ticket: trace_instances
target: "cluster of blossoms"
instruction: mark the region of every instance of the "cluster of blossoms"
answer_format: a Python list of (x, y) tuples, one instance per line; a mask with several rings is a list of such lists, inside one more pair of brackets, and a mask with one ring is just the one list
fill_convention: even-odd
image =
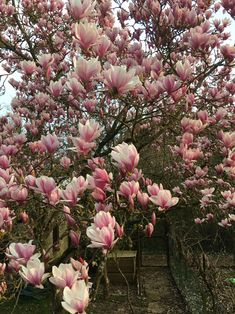
[[(11, 185), (19, 192), (17, 200), (9, 192), (2, 194), (2, 203), (7, 204), (10, 200), (16, 202), (21, 210), (22, 203), (27, 211), (11, 211), (6, 207), (2, 207), (0, 211), (1, 216), (1, 227), (4, 233), (10, 232), (14, 234), (17, 221), (18, 217), (25, 227), (32, 225), (40, 233), (49, 233), (51, 229), (47, 230), (43, 225), (41, 230), (36, 221), (38, 213), (33, 213), (29, 206), (30, 197), (39, 198), (38, 203), (44, 211), (44, 215), (49, 215), (51, 223), (55, 213), (60, 214), (65, 217), (67, 225), (67, 231), (63, 236), (69, 236), (72, 244), (75, 248), (79, 247), (81, 237), (86, 236), (81, 233), (83, 229), (91, 242), (87, 248), (100, 248), (103, 254), (107, 255), (113, 248), (119, 239), (125, 237), (125, 226), (128, 222), (129, 217), (138, 216), (140, 226), (142, 221), (151, 220), (141, 229), (149, 238), (152, 234), (157, 220), (154, 207), (158, 206), (159, 214), (177, 204), (178, 198), (171, 196), (170, 190), (164, 190), (162, 185), (158, 185), (145, 178), (141, 171), (137, 169), (139, 158), (139, 154), (133, 144), (122, 143), (114, 147), (111, 153), (111, 162), (116, 170), (115, 179), (113, 173), (108, 173), (105, 167), (107, 167), (104, 159), (95, 157), (87, 160), (87, 166), (91, 173), (86, 176), (73, 177), (71, 181), (56, 183), (54, 178), (43, 175), (39, 177), (28, 175), (24, 178), (24, 183), (18, 184), (17, 175), (9, 162), (7, 166), (12, 176), (11, 183), (5, 182), (5, 189), (11, 189)], [(27, 243), (13, 243), (6, 249), (7, 267), (8, 272), (18, 273), (26, 283), (38, 288), (43, 288), (43, 282), (49, 277), (49, 281), (59, 289), (63, 289), (63, 298), (62, 305), (69, 313), (83, 313), (88, 305), (90, 284), (88, 280), (88, 264), (71, 259), (71, 263), (67, 264), (62, 263), (58, 266), (52, 266), (52, 277), (49, 272), (45, 273), (45, 269), (49, 270), (48, 265), (53, 262), (53, 256), (50, 256), (50, 250), (57, 244), (53, 243), (52, 247), (44, 246), (41, 253), (35, 253), (36, 247), (31, 241)], [(83, 209), (86, 205), (82, 201), (83, 197), (90, 195), (94, 207), (90, 212), (86, 212), (88, 219), (92, 218), (94, 223), (84, 228), (77, 218), (77, 207), (81, 208), (80, 214), (85, 214)], [(86, 127), (95, 125), (87, 119)], [(115, 215), (119, 216), (120, 224), (116, 221)], [(6, 264), (2, 268), (4, 274)], [(27, 192), (20, 194), (23, 189)], [(91, 126), (89, 133), (93, 133)], [(48, 156), (51, 155), (48, 148)], [(53, 224), (57, 224), (56, 218)], [(121, 213), (118, 208), (122, 209)]]
[[(11, 112), (0, 117), (0, 226), (2, 247), (6, 249), (7, 267), (5, 261), (0, 261), (0, 271), (6, 278), (6, 285), (0, 286), (0, 294), (5, 293), (10, 270), (19, 273), (25, 282), (41, 288), (52, 267), (52, 275), (48, 281), (59, 289), (63, 289), (63, 306), (69, 313), (84, 313), (89, 301), (88, 264), (72, 260), (70, 264), (54, 265), (53, 255), (55, 250), (62, 256), (62, 241), (69, 238), (75, 252), (83, 255), (82, 245), (94, 248), (104, 257), (123, 240), (128, 237), (128, 226), (135, 218), (142, 233), (151, 237), (158, 217), (163, 216), (181, 200), (188, 206), (192, 200), (196, 201), (201, 216), (194, 221), (199, 224), (216, 220), (222, 227), (234, 224), (234, 194), (235, 160), (234, 105), (235, 83), (232, 70), (235, 58), (235, 48), (228, 40), (230, 35), (227, 31), (229, 18), (218, 20), (212, 16), (221, 8), (219, 2), (211, 5), (209, 1), (176, 0), (172, 1), (149, 0), (127, 1), (119, 1), (117, 11), (112, 9), (112, 1), (72, 0), (68, 2), (60, 0), (46, 0), (36, 1), (20, 0), (16, 2), (0, 1), (0, 59), (3, 75), (17, 92), (11, 104)], [(153, 152), (158, 164), (152, 171), (164, 180), (163, 185), (154, 183), (138, 169), (140, 157), (138, 151), (149, 149)], [(166, 148), (169, 143), (175, 163), (165, 167)], [(222, 5), (233, 17), (234, 13), (231, 1), (223, 0)], [(4, 241), (9, 233), (14, 241), (7, 249)], [(18, 243), (21, 233), (26, 241), (33, 239), (33, 243)], [(180, 198), (173, 196), (171, 190), (172, 186)], [(51, 246), (45, 241), (53, 235)], [(164, 164), (161, 176), (159, 159)], [(17, 71), (21, 77), (12, 76)]]
[[(36, 246), (31, 241), (28, 243), (11, 243), (9, 247), (6, 251), (6, 255), (9, 260), (8, 268), (14, 269), (14, 271), (20, 275), (26, 284), (30, 284), (37, 288), (43, 289), (43, 282), (49, 277), (49, 281), (59, 289), (63, 289), (63, 297), (62, 306), (70, 313), (84, 313), (89, 301), (89, 290), (90, 284), (88, 281), (88, 264), (84, 261), (78, 261), (71, 258), (71, 263), (67, 264), (60, 263), (59, 267), (53, 266), (52, 269), (52, 277), (49, 273), (45, 273), (45, 263), (39, 260), (40, 253), (35, 253)], [(1, 273), (4, 273), (7, 264), (1, 266)]]
[[(235, 207), (234, 198), (234, 189), (233, 185), (234, 179), (234, 166), (235, 132), (227, 131), (230, 127), (234, 118), (234, 110), (229, 111), (220, 107), (211, 117), (206, 110), (198, 112), (198, 119), (182, 119), (181, 123), (183, 134), (179, 137), (180, 145), (172, 148), (174, 154), (181, 157), (182, 163), (177, 165), (177, 170), (184, 169), (184, 176), (182, 176), (182, 182), (181, 187), (173, 190), (186, 196), (185, 190), (194, 191), (198, 203), (197, 205), (200, 209), (200, 214), (205, 216), (200, 218), (195, 218), (195, 224), (201, 224), (210, 221), (219, 221), (218, 224), (223, 227), (230, 227), (234, 222), (234, 211)], [(210, 130), (210, 137), (205, 136), (206, 131), (207, 135)]]

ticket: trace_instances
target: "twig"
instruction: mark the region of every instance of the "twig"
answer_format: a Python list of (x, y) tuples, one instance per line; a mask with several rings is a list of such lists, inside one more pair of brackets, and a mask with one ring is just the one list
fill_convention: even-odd
[(134, 314), (134, 312), (130, 298), (130, 289), (128, 281), (126, 277), (120, 268), (119, 263), (117, 258), (115, 258), (115, 260), (118, 270), (125, 281), (127, 288), (127, 297), (129, 306), (132, 314)]
[(22, 279), (20, 282), (20, 288), (17, 296), (16, 301), (12, 310), (10, 314), (13, 314), (18, 304), (19, 299), (22, 289)]

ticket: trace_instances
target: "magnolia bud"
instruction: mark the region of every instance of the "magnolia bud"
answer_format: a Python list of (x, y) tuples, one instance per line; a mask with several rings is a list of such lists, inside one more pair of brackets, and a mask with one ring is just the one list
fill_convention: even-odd
[(29, 220), (29, 218), (28, 214), (24, 211), (20, 213), (20, 220), (23, 222), (21, 223), (27, 224)]
[(115, 228), (116, 232), (118, 237), (121, 238), (123, 237), (124, 233), (124, 226), (122, 225), (121, 227), (116, 221)]
[(72, 246), (77, 247), (79, 246), (80, 240), (80, 235), (78, 235), (75, 231), (71, 230), (70, 229), (69, 236), (70, 237)]
[(151, 237), (152, 234), (154, 230), (154, 227), (152, 223), (148, 223), (145, 228), (145, 233), (147, 237)]

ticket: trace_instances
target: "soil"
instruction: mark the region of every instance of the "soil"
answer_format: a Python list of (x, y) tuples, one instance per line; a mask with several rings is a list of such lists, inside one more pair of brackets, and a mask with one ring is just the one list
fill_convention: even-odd
[[(101, 288), (96, 302), (91, 304), (87, 312), (89, 314), (123, 314), (127, 313), (142, 314), (187, 314), (188, 312), (182, 298), (173, 281), (168, 267), (164, 266), (156, 266), (156, 255), (151, 258), (151, 256), (146, 256), (143, 264), (146, 265), (140, 268), (139, 285), (137, 290), (137, 285), (130, 285), (129, 288), (129, 301), (128, 303), (127, 291), (127, 287), (125, 284), (113, 285), (110, 286), (110, 296), (108, 300), (105, 300)], [(160, 265), (163, 265), (164, 256), (157, 260), (160, 261)]]

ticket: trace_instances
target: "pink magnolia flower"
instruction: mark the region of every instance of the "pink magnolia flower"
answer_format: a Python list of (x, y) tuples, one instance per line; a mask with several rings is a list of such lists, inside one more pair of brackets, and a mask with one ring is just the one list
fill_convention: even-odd
[(71, 165), (71, 159), (65, 156), (61, 158), (60, 163), (61, 166), (66, 169), (70, 167), (69, 166)]
[(5, 263), (0, 263), (0, 275), (3, 275), (5, 271), (6, 265)]
[(2, 207), (0, 209), (0, 231), (2, 227), (4, 229), (2, 230), (9, 229), (10, 226), (11, 228), (12, 220), (12, 219), (10, 215), (11, 215), (11, 211), (8, 209), (10, 208)]
[(6, 256), (10, 259), (16, 260), (19, 264), (24, 265), (31, 259), (34, 259), (39, 257), (40, 255), (40, 253), (33, 254), (36, 248), (36, 246), (31, 244), (32, 242), (33, 241), (29, 241), (29, 243), (23, 243), (25, 244), (19, 243), (11, 243), (7, 249), (6, 252)]
[(52, 55), (50, 54), (41, 54), (43, 55), (39, 56), (38, 61), (41, 67), (46, 70), (54, 61), (54, 59)]
[(100, 127), (99, 123), (95, 122), (96, 121), (92, 119), (85, 121), (85, 124), (83, 124), (79, 122), (79, 130), (80, 138), (87, 142), (91, 142), (95, 140), (99, 137), (101, 133), (103, 128)]
[(79, 82), (77, 78), (72, 78), (74, 77), (70, 78), (66, 84), (67, 89), (70, 91), (71, 91), (72, 95), (76, 98), (78, 96), (85, 94), (86, 92), (84, 88), (80, 82)]
[(224, 58), (228, 59), (230, 62), (234, 60), (235, 58), (235, 48), (234, 46), (224, 45), (226, 46), (222, 46), (221, 49), (221, 53), (223, 54)]
[(99, 63), (98, 58), (92, 58), (88, 60), (85, 59), (81, 57), (75, 61), (75, 73), (82, 82), (88, 82), (95, 78), (100, 74), (101, 68), (100, 61)]
[(48, 198), (50, 204), (55, 205), (58, 203), (61, 197), (61, 190), (59, 188), (55, 188), (51, 193), (49, 197)]
[(139, 171), (137, 168), (135, 168), (132, 173), (127, 173), (126, 176), (128, 181), (133, 181), (131, 180), (138, 181), (141, 179), (143, 179), (143, 176), (141, 168)]
[(19, 202), (22, 202), (26, 200), (28, 196), (28, 192), (27, 188), (20, 186), (13, 186), (10, 190), (11, 199)]
[(94, 199), (98, 202), (104, 202), (106, 200), (106, 196), (105, 192), (101, 189), (97, 187), (96, 187), (92, 193), (91, 194)]
[(104, 82), (108, 88), (109, 88), (120, 95), (122, 95), (128, 92), (133, 90), (137, 87), (141, 85), (141, 83), (138, 76), (135, 76), (136, 71), (133, 69), (127, 71), (125, 66), (111, 66), (111, 68), (103, 72), (104, 78)]
[(50, 177), (44, 176), (40, 176), (42, 177), (37, 178), (35, 184), (36, 182), (36, 186), (35, 190), (41, 193), (46, 195), (49, 198), (52, 192), (56, 187), (56, 185), (54, 179)]
[(224, 165), (222, 163), (215, 166), (216, 173), (217, 172), (219, 174), (223, 173), (224, 169)]
[(147, 209), (148, 208), (149, 198), (148, 194), (147, 193), (143, 193), (139, 191), (138, 190), (137, 197), (138, 201), (143, 209)]
[(212, 213), (208, 213), (207, 215), (206, 213), (206, 218), (208, 221), (213, 220), (214, 216)]
[(231, 199), (232, 198), (234, 194), (229, 190), (221, 192), (221, 195), (226, 199)]
[(181, 141), (182, 143), (188, 145), (192, 143), (193, 143), (193, 134), (187, 132), (183, 134)]
[(91, 225), (91, 226), (87, 228), (86, 233), (88, 237), (91, 241), (92, 243), (87, 247), (96, 248), (102, 248), (105, 254), (107, 252), (105, 251), (112, 249), (114, 245), (117, 241), (118, 239), (115, 240), (114, 229), (111, 225), (111, 224), (107, 226), (102, 227), (101, 229), (94, 224)]
[(103, 190), (108, 189), (106, 188), (110, 186), (110, 176), (105, 169), (97, 168), (96, 168), (92, 174), (92, 176), (88, 175), (87, 176), (88, 183), (91, 188), (93, 188), (97, 187)]
[(139, 182), (131, 181), (129, 182), (125, 181), (121, 183), (119, 190), (119, 194), (122, 195), (129, 200), (130, 204), (134, 205), (133, 204), (133, 200), (136, 196), (139, 190)]
[(43, 143), (40, 141), (37, 141), (29, 143), (29, 147), (31, 150), (31, 151), (35, 153), (36, 152), (45, 153), (47, 150)]
[(50, 84), (48, 88), (49, 91), (53, 97), (59, 97), (61, 94), (63, 90), (64, 86), (62, 84), (61, 80), (55, 82), (54, 81), (50, 81)]
[(80, 258), (79, 262), (78, 260), (74, 260), (73, 258), (70, 258), (70, 261), (72, 265), (75, 270), (79, 271), (79, 279), (82, 279), (86, 281), (89, 279), (88, 271), (89, 271), (88, 263)]
[(82, 176), (77, 177), (79, 178), (74, 177), (71, 182), (71, 184), (76, 186), (79, 196), (80, 195), (87, 189), (88, 183), (86, 179)]
[(86, 99), (83, 103), (83, 105), (87, 111), (89, 113), (95, 112), (94, 111), (97, 105), (97, 100), (91, 99)]
[(198, 111), (197, 115), (198, 117), (202, 122), (204, 124), (208, 122), (208, 118), (209, 118), (207, 110), (202, 110)]
[(232, 193), (230, 198), (229, 196), (227, 199), (228, 204), (232, 206), (235, 206), (235, 193)]
[(148, 193), (152, 196), (157, 196), (160, 190), (163, 190), (163, 188), (162, 184), (159, 185), (155, 183), (151, 184), (153, 185), (148, 185), (147, 187)]
[(102, 228), (105, 226), (108, 226), (111, 225), (113, 229), (114, 228), (116, 223), (115, 217), (112, 217), (110, 213), (108, 212), (100, 211), (95, 215), (94, 220), (94, 222), (95, 226), (101, 229)]
[(162, 78), (162, 82), (161, 82), (164, 89), (168, 94), (170, 94), (177, 90), (177, 88), (178, 90), (181, 84), (179, 81), (177, 81), (176, 77), (173, 75), (167, 75)]
[(115, 227), (116, 233), (118, 237), (118, 238), (122, 238), (124, 234), (124, 226), (123, 225), (121, 226), (117, 223), (119, 222), (116, 222)]
[(156, 216), (155, 212), (153, 212), (151, 218), (152, 225), (155, 226), (156, 224)]
[(10, 172), (10, 169), (5, 170), (0, 168), (0, 178), (3, 178), (4, 179), (6, 183), (10, 183), (11, 180), (11, 182), (14, 181), (14, 179)]
[(216, 113), (215, 112), (215, 117), (217, 121), (222, 120), (228, 113), (226, 109), (222, 107), (218, 108), (218, 109)]
[(70, 230), (69, 235), (71, 241), (71, 245), (74, 247), (78, 247), (80, 243), (80, 235), (73, 230)]
[(2, 144), (0, 147), (0, 156), (2, 155), (11, 156), (15, 155), (17, 153), (18, 149), (15, 145), (6, 145)]
[(25, 143), (27, 140), (25, 134), (15, 134), (13, 138), (14, 139), (14, 143), (17, 144), (21, 145)]
[(96, 44), (93, 49), (98, 56), (100, 57), (104, 57), (107, 52), (109, 49), (111, 45), (111, 41), (109, 40), (107, 36), (101, 36), (98, 40)]
[(27, 262), (27, 266), (22, 266), (20, 271), (19, 272), (20, 275), (26, 283), (29, 283), (33, 285), (38, 288), (43, 289), (43, 287), (42, 282), (51, 275), (48, 273), (45, 274), (45, 267), (43, 262), (39, 262), (41, 261), (37, 258), (35, 259), (31, 259)]
[(179, 199), (179, 198), (171, 196), (171, 192), (168, 190), (160, 190), (156, 196), (154, 195), (150, 197), (150, 199), (152, 202), (160, 207), (159, 210), (162, 211), (166, 210), (173, 206), (174, 206), (178, 203)]
[(90, 168), (93, 172), (95, 169), (95, 168), (99, 167), (103, 168), (101, 167), (104, 167), (105, 163), (105, 160), (101, 157), (96, 157), (91, 159), (90, 159), (87, 161), (89, 169)]
[(88, 17), (91, 13), (94, 8), (95, 2), (92, 3), (91, 0), (71, 0), (70, 3), (70, 12), (73, 18), (77, 20), (79, 20), (85, 17)]
[(222, 219), (221, 222), (218, 223), (218, 225), (220, 225), (222, 227), (228, 227), (232, 226), (232, 225), (229, 220), (228, 218), (224, 218), (226, 219)]
[(16, 260), (13, 259), (12, 258), (8, 264), (8, 268), (11, 270), (13, 270), (18, 273), (22, 265)]
[(180, 61), (179, 60), (176, 64), (176, 70), (177, 74), (182, 81), (185, 81), (190, 77), (191, 73), (191, 66), (188, 60), (187, 60), (183, 63)]
[(206, 188), (206, 189), (199, 191), (203, 194), (202, 195), (210, 197), (213, 196), (213, 192), (215, 191), (215, 188)]
[(235, 132), (225, 132), (221, 131), (220, 133), (221, 137), (221, 139), (223, 143), (226, 148), (231, 148), (235, 146)]
[(203, 49), (209, 44), (210, 36), (210, 34), (204, 33), (202, 28), (198, 26), (197, 28), (191, 28), (190, 31), (190, 36), (188, 42), (190, 47), (194, 50), (196, 50), (200, 48)]
[(102, 211), (109, 212), (112, 208), (112, 203), (106, 204), (105, 204), (101, 202), (97, 202), (99, 203), (95, 203), (95, 206), (96, 212)]
[(235, 150), (233, 151), (229, 151), (228, 156), (228, 158), (224, 160), (224, 162), (225, 166), (234, 167), (235, 165)]
[(155, 97), (157, 98), (164, 90), (162, 85), (161, 82), (157, 81), (153, 82), (150, 83), (147, 79), (145, 82), (145, 89), (143, 91), (147, 99), (154, 99)]
[(32, 75), (35, 71), (37, 68), (36, 64), (34, 63), (36, 62), (31, 61), (27, 61), (25, 60), (20, 62), (20, 66), (23, 72), (27, 75)]
[(195, 218), (194, 220), (195, 224), (199, 224), (198, 225), (202, 224), (205, 220), (206, 219)]
[(215, 201), (214, 201), (209, 197), (211, 196), (203, 196), (201, 200), (200, 201), (201, 207), (203, 208), (213, 203), (215, 203)]
[(71, 288), (76, 281), (77, 281), (79, 274), (79, 272), (74, 270), (73, 266), (70, 264), (65, 264), (61, 263), (59, 266), (59, 267), (54, 266), (52, 267), (52, 271), (53, 277), (51, 277), (50, 276), (49, 281), (55, 285), (59, 288), (63, 288), (67, 287)]
[(138, 165), (139, 159), (139, 155), (134, 145), (132, 144), (128, 145), (127, 143), (123, 142), (123, 143), (116, 146), (112, 149), (111, 156), (114, 161), (113, 164), (117, 166), (120, 170), (121, 171), (125, 173), (128, 172), (133, 172), (134, 168)]
[(86, 190), (88, 183), (83, 176), (79, 176), (78, 178), (74, 177), (70, 183), (67, 186), (65, 190), (62, 190), (62, 198), (72, 204), (73, 206), (77, 204), (78, 198), (79, 194), (80, 195)]
[(235, 214), (231, 214), (227, 215), (229, 216), (229, 221), (231, 222), (235, 222)]
[(8, 157), (4, 155), (2, 156), (0, 156), (0, 167), (4, 169), (5, 170), (10, 167), (10, 161)]
[(154, 227), (152, 223), (148, 223), (145, 228), (145, 233), (147, 237), (151, 237), (154, 230)]
[(77, 313), (84, 314), (85, 314), (85, 310), (88, 305), (89, 299), (89, 295), (88, 288), (84, 280), (77, 280), (74, 284), (71, 289), (69, 287), (65, 287), (63, 293), (63, 300), (61, 303), (64, 309), (70, 313), (73, 314)]
[(47, 153), (53, 153), (57, 150), (59, 146), (59, 142), (57, 136), (54, 134), (55, 135), (49, 134), (45, 136), (42, 136), (41, 139), (41, 143), (45, 146), (47, 151), (49, 152)]
[(3, 198), (9, 196), (7, 197), (11, 196), (9, 194), (9, 184), (7, 184), (7, 183), (1, 176), (0, 179), (0, 197)]
[(203, 156), (203, 152), (199, 150), (201, 149), (199, 148), (188, 148), (185, 146), (182, 152), (182, 156), (186, 163), (187, 162), (194, 162), (196, 161)]
[(63, 206), (63, 212), (65, 216), (67, 222), (69, 226), (74, 226), (76, 225), (76, 221), (74, 219), (71, 215), (71, 211), (69, 207), (65, 206)]
[(184, 117), (181, 121), (181, 125), (184, 131), (187, 132), (191, 133), (196, 134), (203, 130), (205, 127), (201, 120), (191, 119)]
[(34, 177), (35, 176), (29, 175), (25, 177), (25, 184), (30, 187), (35, 187), (36, 185), (36, 178)]
[(29, 215), (25, 212), (27, 211), (24, 211), (20, 213), (20, 220), (25, 224), (27, 224), (29, 221)]
[(92, 46), (96, 44), (99, 34), (98, 35), (98, 30), (95, 24), (85, 21), (86, 22), (81, 22), (76, 24), (74, 28), (75, 36), (78, 41), (80, 46), (82, 49), (87, 50)]
[(197, 166), (195, 170), (195, 174), (197, 178), (201, 178), (205, 176), (208, 172), (208, 167), (204, 167), (203, 170), (201, 167)]
[(85, 156), (89, 154), (91, 150), (93, 150), (96, 146), (97, 145), (93, 142), (88, 142), (85, 140), (81, 138), (73, 138), (72, 140), (75, 147), (75, 151), (76, 151), (78, 156), (83, 155)]

